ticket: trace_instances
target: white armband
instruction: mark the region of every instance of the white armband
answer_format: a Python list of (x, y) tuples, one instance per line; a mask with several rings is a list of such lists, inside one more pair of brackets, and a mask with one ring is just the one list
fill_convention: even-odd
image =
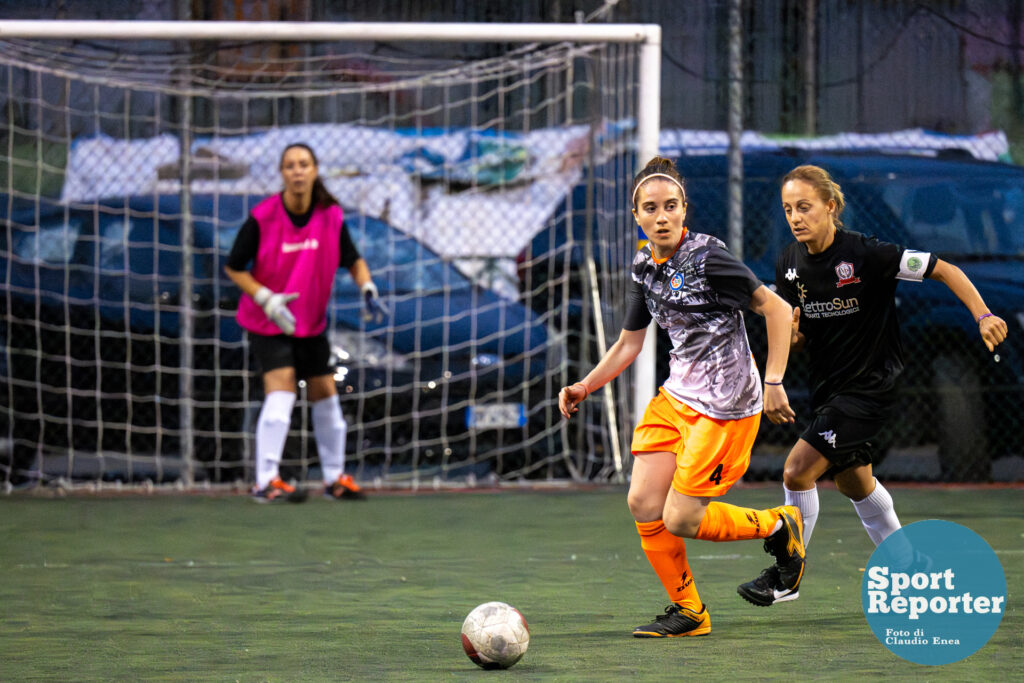
[(931, 253), (907, 249), (903, 251), (896, 279), (919, 282), (923, 280), (931, 257)]

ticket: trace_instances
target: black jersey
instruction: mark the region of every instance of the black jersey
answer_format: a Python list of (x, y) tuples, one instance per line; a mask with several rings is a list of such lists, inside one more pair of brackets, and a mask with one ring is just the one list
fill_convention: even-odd
[(838, 229), (832, 245), (822, 253), (811, 255), (804, 244), (795, 241), (783, 251), (777, 262), (776, 281), (779, 294), (792, 305), (801, 308), (799, 328), (806, 338), (806, 350), (810, 355), (813, 408), (832, 407), (853, 418), (882, 419), (890, 406), (897, 378), (903, 370), (904, 362), (894, 297), (898, 280), (920, 281), (931, 273), (936, 262), (934, 255), (879, 241), (855, 232)]

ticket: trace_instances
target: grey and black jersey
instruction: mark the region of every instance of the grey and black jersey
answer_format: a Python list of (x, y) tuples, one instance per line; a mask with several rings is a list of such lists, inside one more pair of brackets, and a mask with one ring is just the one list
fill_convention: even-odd
[(820, 254), (810, 254), (804, 244), (793, 242), (778, 257), (776, 280), (778, 292), (788, 303), (801, 309), (799, 328), (804, 335), (811, 368), (812, 406), (816, 411), (830, 406), (854, 419), (883, 419), (890, 411), (897, 379), (905, 366), (894, 297), (899, 280), (919, 282), (930, 275), (937, 261), (934, 255), (870, 238), (856, 232), (838, 229), (831, 245)]
[(742, 310), (748, 306), (752, 295), (762, 284), (746, 266), (729, 253), (721, 241), (706, 234), (688, 232), (673, 255), (660, 264), (654, 259), (649, 243), (636, 253), (632, 266), (632, 284), (623, 328), (630, 331), (645, 329), (652, 319), (669, 334), (672, 344), (670, 355), (670, 375), (663, 387), (670, 395), (702, 414), (717, 419), (740, 419), (762, 412), (762, 396), (760, 379), (747, 338)]

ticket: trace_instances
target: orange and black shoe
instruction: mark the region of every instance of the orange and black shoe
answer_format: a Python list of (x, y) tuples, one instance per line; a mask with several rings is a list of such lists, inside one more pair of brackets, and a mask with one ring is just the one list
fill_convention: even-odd
[(797, 506), (787, 505), (776, 508), (782, 520), (782, 527), (765, 541), (765, 550), (775, 557), (779, 573), (779, 582), (783, 588), (791, 594), (797, 594), (804, 573), (806, 553), (803, 538), (803, 529), (802, 514)]
[(278, 503), (282, 502), (295, 503), (299, 503), (303, 502), (307, 499), (308, 495), (306, 491), (295, 487), (283, 481), (280, 477), (275, 477), (264, 489), (253, 488), (251, 495), (252, 499), (260, 503)]
[(325, 485), (323, 495), (327, 498), (337, 500), (365, 500), (366, 496), (360, 487), (349, 474), (341, 474), (336, 481)]
[(699, 612), (673, 603), (667, 607), (664, 614), (656, 617), (653, 623), (635, 628), (632, 636), (639, 638), (650, 638), (700, 636), (709, 634), (711, 629), (710, 617), (705, 604)]
[(782, 523), (781, 528), (764, 541), (764, 550), (775, 557), (776, 563), (763, 571), (756, 579), (738, 586), (737, 591), (746, 601), (759, 606), (770, 606), (776, 603), (795, 600), (799, 598), (799, 588), (805, 568), (806, 554), (802, 533), (803, 529), (802, 514), (796, 506), (783, 506), (774, 509), (779, 513)]

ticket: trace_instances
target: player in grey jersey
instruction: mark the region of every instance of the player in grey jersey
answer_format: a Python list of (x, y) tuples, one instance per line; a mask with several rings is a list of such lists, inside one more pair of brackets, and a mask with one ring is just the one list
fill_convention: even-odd
[[(687, 231), (685, 189), (672, 161), (656, 156), (634, 179), (633, 214), (649, 242), (636, 256), (631, 270), (633, 283), (621, 334), (596, 367), (580, 382), (562, 389), (559, 396), (560, 411), (568, 419), (588, 394), (615, 378), (638, 356), (651, 319), (667, 330), (672, 340), (670, 378), (651, 401), (634, 432), (632, 450), (634, 458), (627, 501), (641, 539), (642, 548), (672, 602), (652, 623), (634, 628), (634, 637), (649, 638), (707, 635), (711, 629), (710, 616), (697, 591), (687, 559), (685, 538), (715, 541), (766, 539), (765, 547), (776, 559), (786, 595), (796, 595), (804, 570), (801, 520), (795, 506), (756, 510), (711, 500), (725, 494), (746, 470), (762, 409), (774, 423), (792, 421), (794, 417), (781, 383), (788, 356), (790, 333), (790, 308), (712, 237)], [(743, 322), (744, 308), (766, 317), (769, 347), (764, 393), (749, 347)]]
[[(816, 480), (832, 471), (837, 489), (850, 498), (871, 540), (877, 545), (900, 527), (891, 496), (871, 473), (877, 443), (876, 438), (894, 405), (896, 381), (904, 366), (894, 298), (897, 280), (921, 282), (925, 277), (944, 283), (964, 304), (978, 323), (979, 334), (990, 352), (1007, 337), (1007, 323), (990, 312), (977, 290), (960, 269), (929, 254), (882, 242), (843, 229), (840, 217), (845, 204), (841, 189), (823, 168), (800, 165), (784, 177), (780, 199), (795, 240), (779, 257), (776, 279), (779, 293), (793, 305), (793, 347), (806, 347), (811, 360), (813, 417), (787, 457), (784, 472), (785, 503), (800, 508), (805, 526), (805, 542), (811, 538), (819, 508)], [(738, 592), (751, 603), (764, 606), (780, 601), (777, 567), (770, 567), (754, 580), (739, 586)], [(893, 543), (893, 561), (907, 567), (916, 559), (908, 543)]]

